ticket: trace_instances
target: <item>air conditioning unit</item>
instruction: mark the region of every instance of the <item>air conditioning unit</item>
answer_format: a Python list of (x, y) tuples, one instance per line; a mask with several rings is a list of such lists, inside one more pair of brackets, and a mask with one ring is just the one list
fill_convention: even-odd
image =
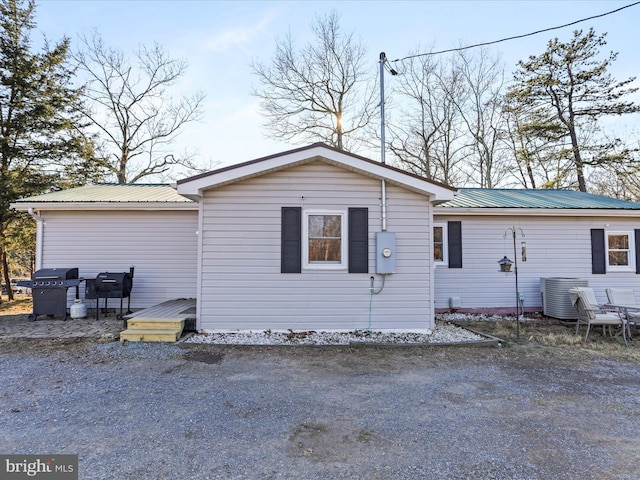
[(555, 318), (567, 320), (575, 320), (578, 318), (576, 309), (572, 304), (568, 294), (568, 290), (573, 287), (588, 287), (588, 279), (555, 277), (540, 278), (540, 288), (542, 297), (543, 309), (544, 315)]

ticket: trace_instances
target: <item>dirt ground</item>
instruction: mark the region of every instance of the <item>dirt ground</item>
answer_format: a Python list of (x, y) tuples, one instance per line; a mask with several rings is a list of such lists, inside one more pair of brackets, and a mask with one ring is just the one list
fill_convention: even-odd
[(519, 337), (513, 321), (469, 321), (467, 327), (505, 339), (498, 347), (241, 347), (195, 344), (153, 345), (106, 342), (95, 339), (0, 339), (0, 453), (78, 453), (82, 479), (124, 478), (255, 479), (552, 479), (640, 479), (640, 336), (627, 348), (620, 339), (593, 332), (586, 343), (574, 335), (572, 326), (541, 317), (519, 324)]
[(11, 315), (29, 314), (32, 310), (32, 301), (30, 296), (16, 295), (13, 301), (9, 301), (7, 296), (3, 295), (1, 296), (2, 302), (0, 305), (0, 316)]

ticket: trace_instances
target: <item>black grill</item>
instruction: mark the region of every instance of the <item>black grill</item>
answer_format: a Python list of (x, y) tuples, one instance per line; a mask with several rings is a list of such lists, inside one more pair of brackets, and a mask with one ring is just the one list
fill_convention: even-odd
[(67, 289), (74, 286), (76, 290), (76, 298), (79, 298), (78, 286), (82, 280), (78, 276), (78, 268), (45, 268), (37, 271), (33, 274), (31, 280), (18, 281), (17, 285), (26, 287), (32, 289), (33, 302), (33, 311), (29, 318), (32, 321), (36, 321), (38, 315), (61, 316), (66, 321), (67, 309)]
[(130, 296), (133, 284), (133, 274), (134, 270), (132, 266), (129, 272), (105, 272), (98, 274), (94, 280), (87, 280), (85, 298), (92, 298), (97, 299), (96, 312), (96, 319), (98, 319), (99, 309), (99, 299), (104, 299), (104, 310), (107, 311), (107, 302), (109, 298), (120, 298), (120, 313), (117, 318), (122, 319), (123, 315), (123, 299), (128, 297), (128, 309), (127, 314), (131, 313), (130, 308)]
[(105, 272), (100, 274), (96, 277), (94, 287), (100, 299), (101, 298), (125, 298), (130, 296), (132, 285), (132, 273), (119, 273)]

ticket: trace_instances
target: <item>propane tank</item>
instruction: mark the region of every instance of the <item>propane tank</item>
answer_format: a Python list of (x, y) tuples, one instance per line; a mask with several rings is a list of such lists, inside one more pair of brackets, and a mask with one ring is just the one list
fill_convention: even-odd
[(87, 309), (85, 304), (79, 299), (75, 299), (74, 304), (70, 308), (70, 318), (75, 319), (86, 318), (87, 313)]

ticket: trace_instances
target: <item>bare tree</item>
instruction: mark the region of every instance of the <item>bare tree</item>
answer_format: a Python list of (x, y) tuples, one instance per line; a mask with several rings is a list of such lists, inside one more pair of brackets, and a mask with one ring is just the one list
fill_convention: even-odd
[(100, 133), (105, 168), (114, 175), (119, 183), (134, 183), (146, 177), (164, 174), (177, 165), (194, 169), (193, 154), (179, 154), (173, 150), (173, 142), (186, 124), (200, 119), (204, 94), (199, 92), (173, 100), (169, 91), (185, 73), (187, 66), (185, 61), (171, 58), (160, 45), (156, 44), (149, 48), (141, 46), (132, 58), (127, 57), (122, 51), (106, 46), (98, 34), (94, 32), (91, 37), (81, 37), (82, 48), (74, 55), (79, 67), (88, 77), (85, 96), (88, 107), (82, 112)]
[(473, 184), (491, 188), (500, 180), (503, 170), (499, 163), (504, 162), (504, 154), (500, 140), (503, 135), (503, 121), (501, 115), (502, 70), (498, 58), (491, 60), (484, 50), (480, 55), (461, 54), (443, 59), (428, 55), (418, 55), (404, 62), (396, 78), (399, 85), (393, 92), (401, 98), (402, 110), (389, 124), (390, 137), (389, 148), (395, 155), (403, 168), (430, 179), (458, 185)]
[(473, 54), (467, 50), (460, 51), (455, 60), (464, 84), (465, 96), (452, 98), (458, 107), (470, 139), (469, 144), (472, 153), (469, 158), (473, 159), (467, 167), (470, 171), (470, 181), (483, 188), (493, 188), (505, 175), (512, 162), (505, 157), (510, 153), (505, 151), (503, 142), (506, 132), (506, 126), (503, 111), (504, 66), (499, 55), (491, 56), (488, 50), (481, 49)]
[(368, 127), (376, 113), (376, 91), (364, 62), (366, 51), (362, 44), (354, 38), (353, 34), (345, 34), (340, 27), (338, 14), (334, 12), (323, 18), (318, 18), (312, 25), (314, 40), (302, 48), (297, 48), (290, 33), (283, 39), (276, 39), (276, 52), (271, 64), (267, 65), (254, 61), (251, 66), (260, 83), (260, 87), (253, 90), (253, 94), (260, 99), (261, 110), (266, 120), (265, 125), (270, 131), (272, 137), (296, 143), (322, 141), (342, 150), (352, 151), (365, 141), (360, 135)]
[(435, 85), (437, 63), (431, 61), (431, 57), (424, 57), (419, 60), (409, 62), (397, 77), (398, 85), (394, 90), (402, 99), (402, 108), (397, 121), (390, 116), (387, 120), (390, 141), (388, 147), (397, 158), (404, 169), (428, 179), (446, 179), (449, 171), (446, 159), (442, 159), (440, 146), (442, 139), (441, 129), (447, 121), (440, 112), (445, 108), (439, 104), (441, 98)]

